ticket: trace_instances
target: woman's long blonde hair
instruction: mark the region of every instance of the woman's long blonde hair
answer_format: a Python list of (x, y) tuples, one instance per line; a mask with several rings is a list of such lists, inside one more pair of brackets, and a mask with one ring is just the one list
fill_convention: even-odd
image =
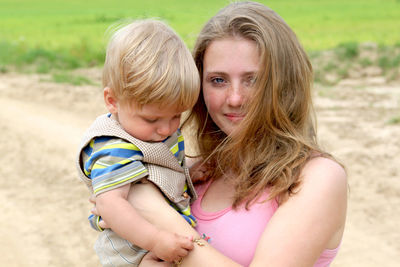
[(254, 94), (246, 105), (247, 115), (240, 125), (240, 129), (227, 137), (209, 117), (202, 94), (193, 109), (188, 121), (194, 125), (200, 155), (212, 172), (208, 179), (218, 179), (228, 171), (233, 172), (235, 191), (234, 208), (245, 201), (246, 207), (269, 187), (271, 198), (282, 196), (287, 193), (293, 193), (300, 183), (300, 171), (313, 154), (321, 152), (316, 141), (311, 89), (312, 83), (312, 67), (306, 54), (294, 33), (279, 15), (264, 5), (253, 2), (235, 2), (224, 8), (206, 23), (198, 38), (194, 48), (194, 58), (201, 78), (203, 74), (203, 61), (205, 52), (209, 44), (214, 40), (230, 37), (241, 37), (255, 42), (259, 50), (261, 67), (256, 79)]

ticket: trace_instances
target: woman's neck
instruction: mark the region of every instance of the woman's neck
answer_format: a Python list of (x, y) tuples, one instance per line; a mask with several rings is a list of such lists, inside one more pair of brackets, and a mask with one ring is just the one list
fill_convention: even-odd
[(234, 200), (235, 190), (234, 185), (230, 182), (232, 177), (227, 177), (229, 176), (225, 175), (219, 179), (212, 181), (205, 193), (201, 202), (201, 206), (204, 211), (211, 212), (215, 212), (232, 206)]

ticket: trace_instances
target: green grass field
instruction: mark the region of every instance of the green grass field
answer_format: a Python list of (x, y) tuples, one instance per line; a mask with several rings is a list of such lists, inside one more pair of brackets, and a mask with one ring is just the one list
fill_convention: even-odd
[[(8, 65), (22, 66), (32, 64), (38, 66), (36, 71), (47, 72), (52, 68), (64, 68), (69, 69), (97, 65), (101, 65), (104, 57), (104, 49), (107, 41), (104, 34), (108, 27), (122, 19), (155, 17), (165, 20), (180, 34), (189, 47), (193, 46), (196, 36), (205, 22), (222, 7), (230, 1), (224, 0), (119, 0), (115, 1), (95, 0), (0, 0), (0, 71), (7, 71)], [(400, 43), (400, 0), (306, 0), (302, 1), (288, 0), (260, 1), (278, 12), (294, 30), (305, 47), (307, 51), (327, 50), (344, 43), (352, 43), (373, 42), (381, 45), (390, 46)]]

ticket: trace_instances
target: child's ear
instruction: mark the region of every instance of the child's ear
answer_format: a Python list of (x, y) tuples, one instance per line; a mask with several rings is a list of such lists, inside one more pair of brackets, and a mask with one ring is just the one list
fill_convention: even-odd
[(115, 114), (116, 114), (118, 110), (117, 105), (117, 100), (111, 88), (107, 87), (105, 87), (103, 92), (104, 96), (104, 99), (106, 107), (110, 113)]

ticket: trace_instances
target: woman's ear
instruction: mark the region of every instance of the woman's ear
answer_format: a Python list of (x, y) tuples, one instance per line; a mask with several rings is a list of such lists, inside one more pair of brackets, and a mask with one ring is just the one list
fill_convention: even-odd
[(117, 103), (118, 105), (117, 100), (111, 88), (107, 87), (105, 87), (103, 92), (104, 96), (104, 99), (106, 107), (110, 113), (115, 114), (116, 114), (118, 110)]

